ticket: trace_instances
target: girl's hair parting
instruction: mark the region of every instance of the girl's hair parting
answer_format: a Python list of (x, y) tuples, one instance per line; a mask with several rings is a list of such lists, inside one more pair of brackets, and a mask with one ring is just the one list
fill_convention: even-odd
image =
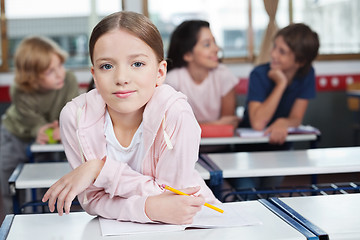
[(148, 18), (141, 14), (133, 12), (124, 11), (120, 11), (112, 14), (102, 19), (94, 28), (91, 35), (89, 43), (89, 52), (91, 61), (93, 64), (93, 55), (94, 47), (98, 39), (103, 35), (110, 31), (115, 29), (119, 29), (124, 30), (144, 41), (148, 46), (152, 48), (159, 62), (164, 61), (164, 55), (163, 44), (161, 36), (157, 28)]

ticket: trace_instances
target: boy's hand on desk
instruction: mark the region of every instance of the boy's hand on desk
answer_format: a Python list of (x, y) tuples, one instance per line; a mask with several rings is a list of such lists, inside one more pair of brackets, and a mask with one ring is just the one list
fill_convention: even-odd
[(58, 121), (55, 121), (51, 124), (53, 124), (52, 127), (54, 129), (53, 132), (53, 139), (57, 141), (61, 141), (60, 130)]
[[(194, 196), (188, 196), (180, 195), (167, 191), (162, 194), (148, 197), (145, 204), (145, 211), (148, 217), (153, 221), (155, 221), (173, 224), (190, 224), (193, 222), (193, 218), (205, 203), (205, 199), (201, 195), (196, 197)], [(191, 188), (181, 189), (179, 190), (190, 195), (196, 194), (200, 189), (200, 187), (189, 187)]]
[(53, 136), (52, 136), (54, 140), (58, 141), (60, 140), (60, 136), (59, 125), (58, 121), (54, 121), (54, 122), (46, 124), (40, 127), (37, 133), (36, 142), (39, 144), (45, 144), (49, 142), (49, 137), (47, 133), (46, 132), (47, 129), (52, 128), (54, 129), (53, 134)]
[(104, 161), (100, 160), (92, 160), (84, 163), (79, 166), (69, 173), (64, 176), (54, 184), (50, 187), (43, 197), (42, 201), (44, 202), (49, 201), (48, 205), (51, 212), (55, 211), (55, 203), (57, 200), (57, 210), (60, 217), (63, 213), (63, 208), (66, 214), (70, 213), (70, 209), (73, 199), (91, 185), (96, 179), (104, 164)]
[(266, 129), (264, 133), (265, 135), (269, 134), (269, 143), (274, 144), (282, 145), (286, 140), (286, 138), (288, 134), (288, 125), (284, 119), (278, 119)]
[(37, 131), (36, 143), (41, 144), (45, 144), (49, 141), (49, 137), (46, 133), (45, 131), (49, 128), (50, 128), (52, 124), (47, 124), (43, 125), (43, 126), (39, 128), (38, 133)]

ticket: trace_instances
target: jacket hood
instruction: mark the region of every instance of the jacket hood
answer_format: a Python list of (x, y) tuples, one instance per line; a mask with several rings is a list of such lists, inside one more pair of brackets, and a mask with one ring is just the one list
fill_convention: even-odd
[(102, 119), (105, 113), (106, 107), (106, 105), (102, 97), (99, 92), (95, 89), (92, 90), (74, 99), (78, 106), (82, 109), (81, 114), (81, 119), (80, 117), (81, 124), (79, 124), (79, 127), (83, 128), (87, 128), (91, 126), (101, 119)]
[(157, 87), (151, 100), (148, 102), (143, 114), (144, 131), (153, 132), (155, 135), (158, 129), (159, 129), (161, 124), (166, 124), (166, 112), (170, 107), (174, 105), (175, 102), (181, 100), (186, 101), (187, 97), (183, 94), (174, 90), (173, 88), (168, 85), (164, 84), (158, 87)]

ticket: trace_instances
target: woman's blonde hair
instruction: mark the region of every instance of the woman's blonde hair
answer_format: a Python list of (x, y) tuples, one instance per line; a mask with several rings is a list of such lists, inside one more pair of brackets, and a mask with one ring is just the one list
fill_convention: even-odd
[(58, 46), (55, 42), (50, 39), (44, 37), (36, 36), (31, 36), (33, 37), (28, 37), (22, 40), (15, 53), (15, 82), (18, 88), (26, 92), (32, 92), (38, 90), (40, 87), (40, 77), (48, 68), (50, 66), (52, 54), (56, 54), (60, 59), (63, 64), (66, 60), (68, 54)]

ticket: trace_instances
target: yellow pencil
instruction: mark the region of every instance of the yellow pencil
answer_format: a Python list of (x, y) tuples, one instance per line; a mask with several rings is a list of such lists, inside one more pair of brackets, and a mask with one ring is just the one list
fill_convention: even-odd
[[(164, 184), (163, 183), (162, 187), (168, 190), (180, 195), (184, 195), (189, 196), (189, 195), (178, 190)], [(212, 209), (221, 213), (222, 213), (225, 211), (208, 203), (206, 203), (203, 205)]]

